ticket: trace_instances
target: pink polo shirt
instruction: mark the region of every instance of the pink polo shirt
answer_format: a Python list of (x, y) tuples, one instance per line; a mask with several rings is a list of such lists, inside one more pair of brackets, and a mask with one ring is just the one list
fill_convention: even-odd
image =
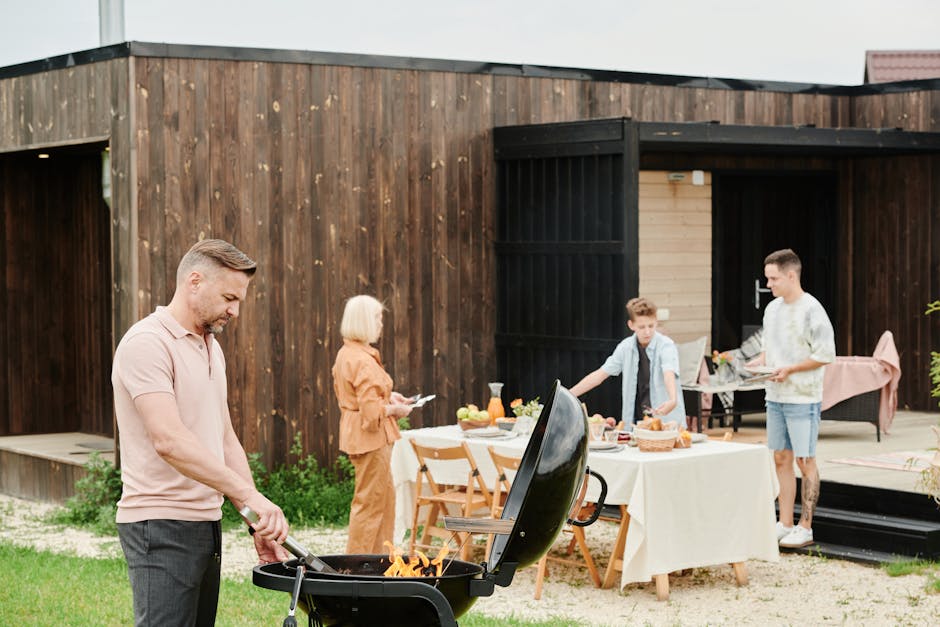
[(196, 521), (212, 521), (221, 519), (222, 495), (216, 490), (182, 475), (156, 453), (134, 401), (141, 394), (164, 392), (174, 395), (183, 425), (192, 432), (211, 454), (224, 459), (223, 442), (227, 413), (227, 392), (224, 357), (220, 346), (210, 334), (208, 345), (202, 337), (188, 331), (174, 319), (164, 307), (158, 307), (155, 312), (132, 326), (118, 345), (113, 361), (112, 380), (119, 435), (123, 486), (116, 519), (120, 523), (157, 519)]

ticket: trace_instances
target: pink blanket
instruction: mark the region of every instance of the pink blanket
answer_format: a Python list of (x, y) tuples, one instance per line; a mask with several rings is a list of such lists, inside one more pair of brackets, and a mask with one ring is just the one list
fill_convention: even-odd
[(835, 362), (827, 365), (824, 370), (822, 411), (842, 401), (857, 395), (874, 390), (881, 389), (881, 397), (879, 411), (879, 423), (883, 433), (888, 433), (897, 408), (897, 389), (901, 374), (899, 357), (891, 331), (884, 331), (871, 357), (855, 356), (837, 357)]

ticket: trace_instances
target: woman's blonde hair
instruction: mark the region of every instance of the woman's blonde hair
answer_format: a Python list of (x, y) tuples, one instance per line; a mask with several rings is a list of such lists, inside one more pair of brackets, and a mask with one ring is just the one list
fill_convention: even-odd
[(376, 321), (376, 314), (385, 311), (383, 304), (374, 297), (367, 295), (358, 295), (351, 298), (346, 302), (340, 328), (341, 336), (346, 339), (370, 343), (376, 342), (380, 335), (380, 329)]

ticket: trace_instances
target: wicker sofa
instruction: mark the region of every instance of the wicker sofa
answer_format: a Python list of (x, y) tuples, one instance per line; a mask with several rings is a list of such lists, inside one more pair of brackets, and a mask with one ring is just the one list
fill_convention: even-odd
[(881, 429), (879, 422), (879, 409), (882, 390), (878, 389), (856, 395), (844, 400), (821, 412), (821, 420), (868, 422), (875, 426), (877, 441), (880, 442)]

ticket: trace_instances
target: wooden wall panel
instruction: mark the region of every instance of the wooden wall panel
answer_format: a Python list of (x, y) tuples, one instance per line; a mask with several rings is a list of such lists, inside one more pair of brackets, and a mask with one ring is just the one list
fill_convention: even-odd
[(126, 58), (4, 79), (0, 79), (0, 153), (42, 146), (59, 145), (86, 141), (90, 138), (106, 138), (112, 133), (112, 81), (123, 82), (127, 64)]
[(702, 336), (711, 337), (712, 220), (711, 173), (704, 173), (705, 181), (701, 186), (692, 185), (692, 171), (686, 171), (684, 181), (670, 182), (667, 178), (669, 171), (640, 171), (639, 206), (639, 294), (650, 299), (661, 309), (669, 309), (669, 319), (662, 322), (663, 332), (677, 342), (687, 342)]
[(912, 92), (889, 93), (873, 95), (857, 96), (852, 99), (852, 126), (867, 128), (901, 129), (911, 131), (940, 131), (940, 94), (936, 91), (916, 91)]
[(75, 494), (75, 483), (88, 474), (82, 465), (64, 463), (48, 459), (7, 450), (0, 450), (0, 493), (28, 500), (35, 500), (63, 504)]

